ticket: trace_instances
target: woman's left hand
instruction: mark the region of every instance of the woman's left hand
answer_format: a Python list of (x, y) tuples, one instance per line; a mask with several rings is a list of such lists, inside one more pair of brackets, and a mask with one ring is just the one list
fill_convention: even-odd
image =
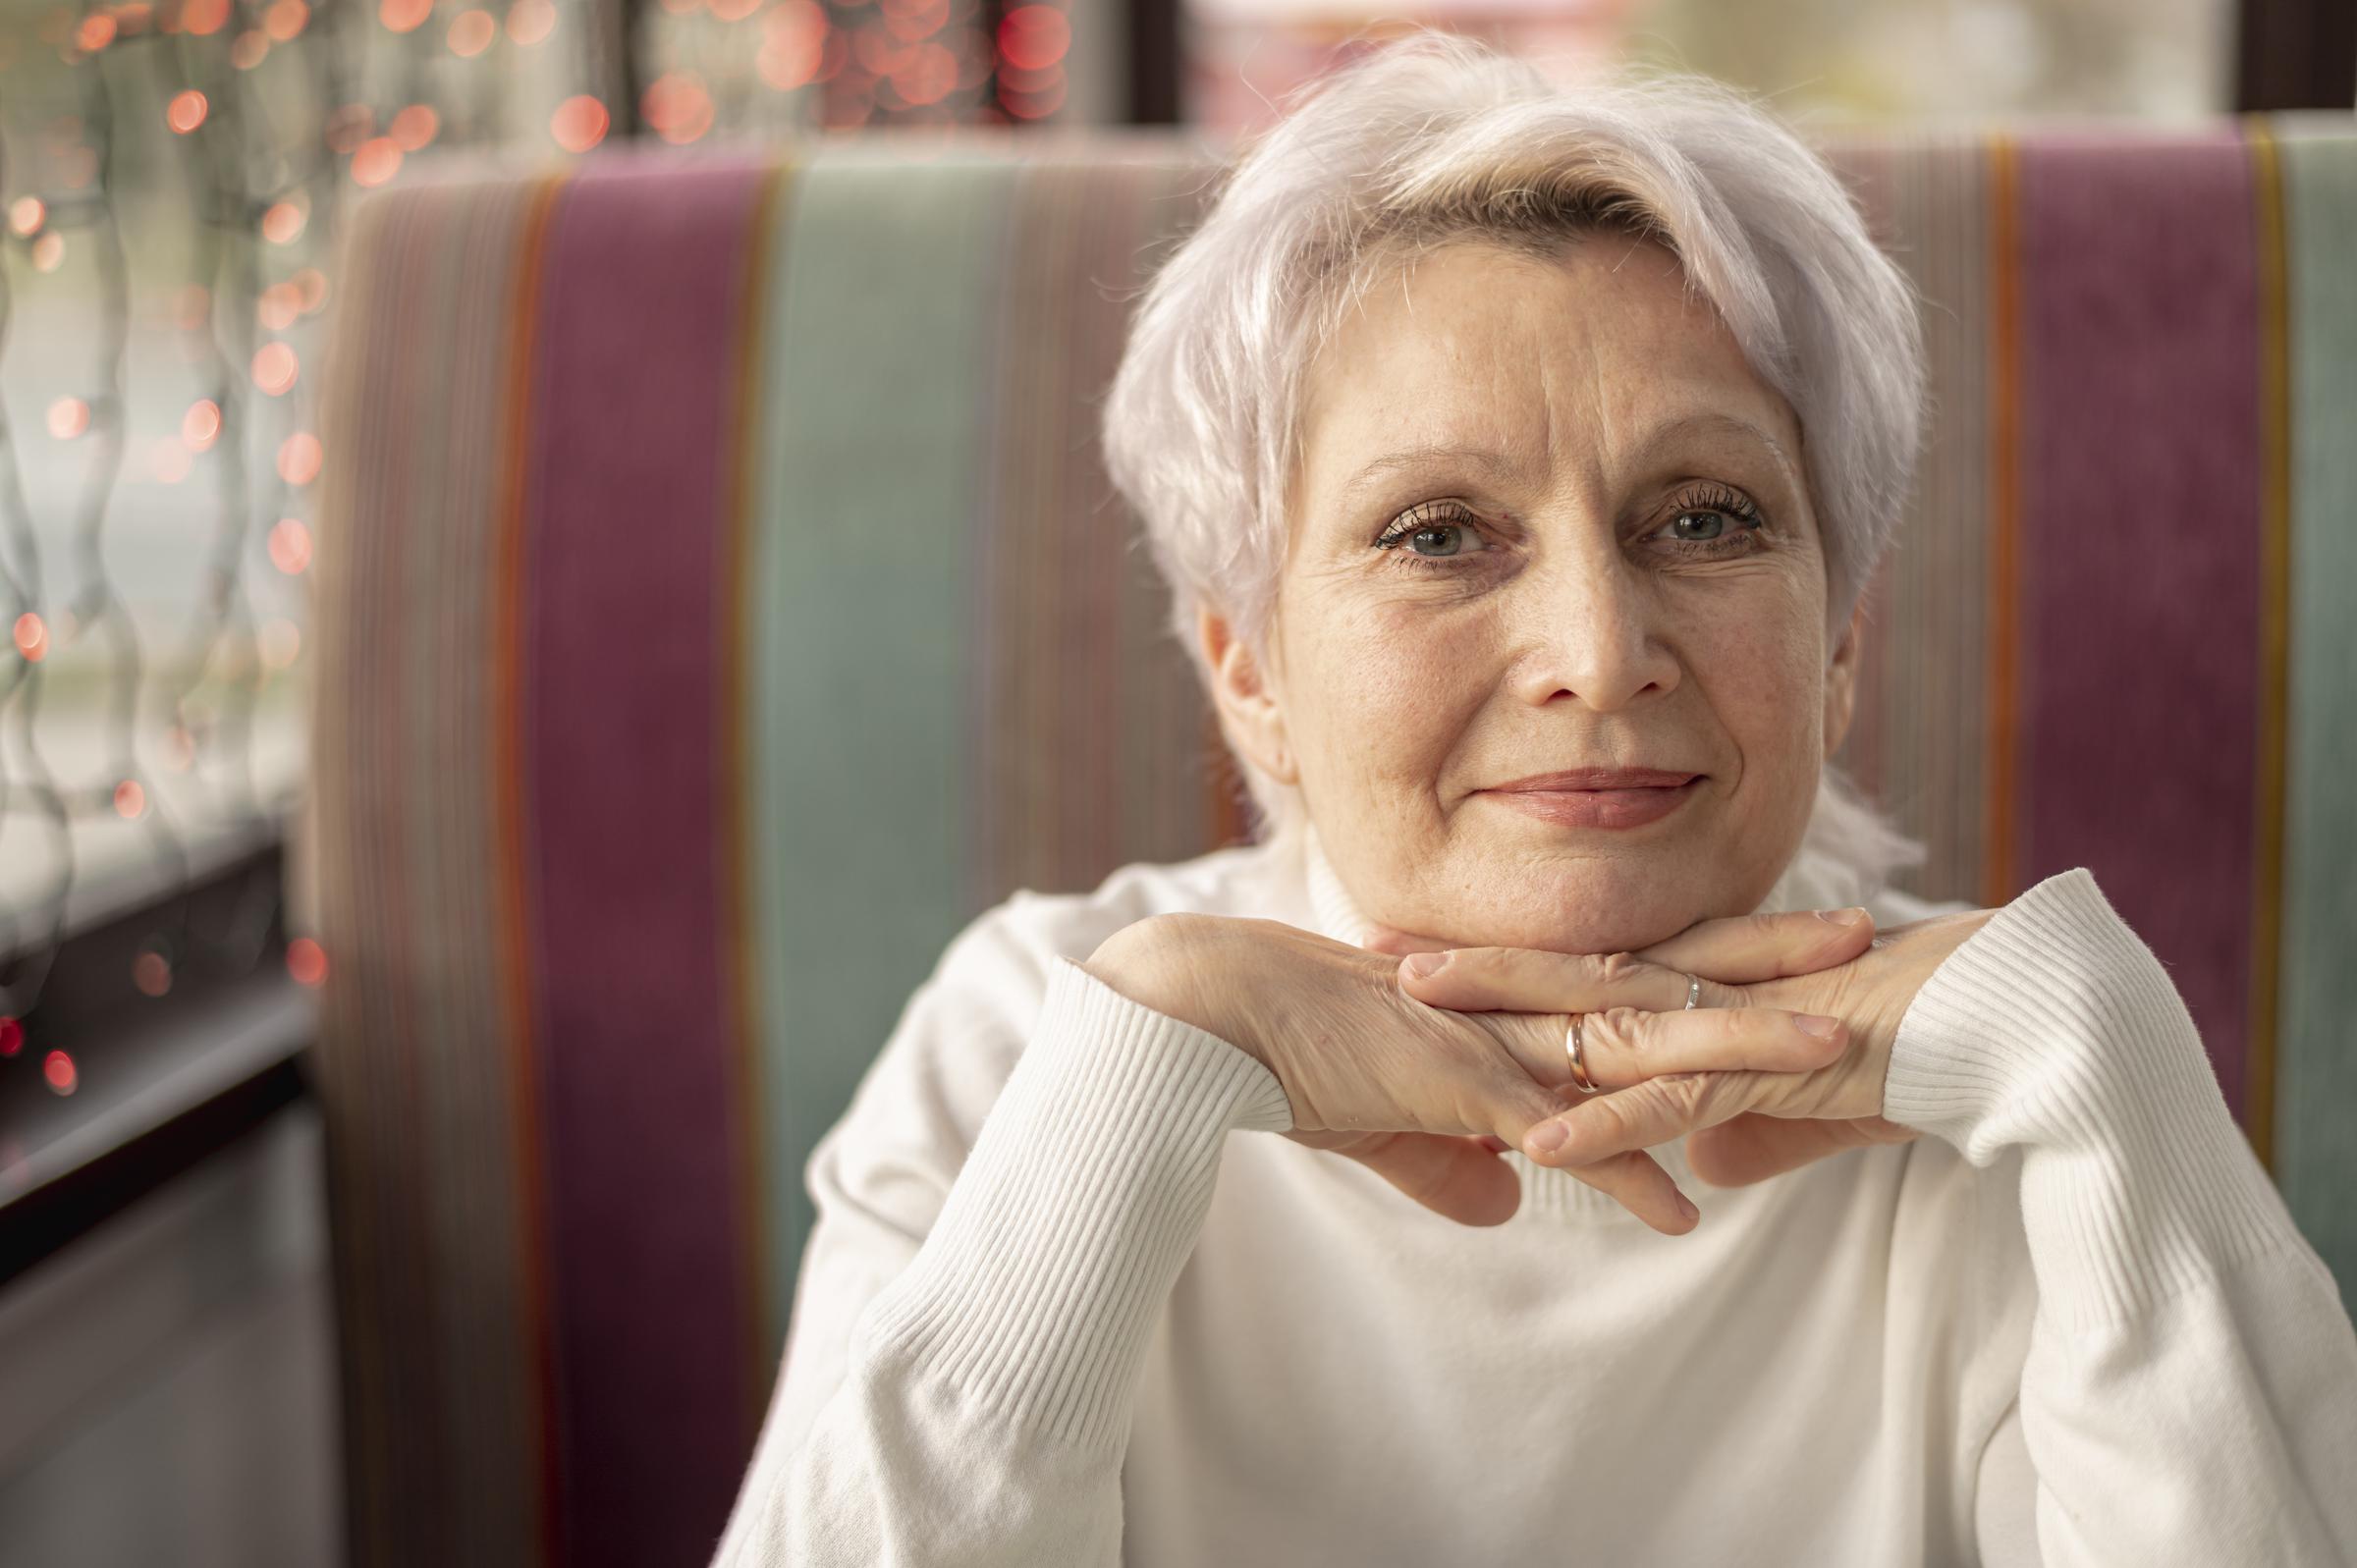
[[(1849, 1048), (1839, 1059), (1813, 1071), (1783, 1073), (1743, 1070), (1648, 1073), (1645, 1046), (1656, 1013), (1625, 1007), (1584, 1015), (1581, 1057), (1599, 1091), (1534, 1130), (1523, 1150), (1534, 1162), (1555, 1167), (1578, 1166), (1689, 1134), (1688, 1160), (1699, 1179), (1721, 1188), (1756, 1181), (1862, 1144), (1900, 1142), (1917, 1134), (1880, 1115), (1892, 1044), (1909, 1004), (1940, 964), (1995, 913), (1985, 909), (1941, 916), (1881, 932), (1856, 959), (1810, 973), (1771, 978), (1718, 976), (1694, 963), (1685, 933), (1618, 960), (1721, 980), (1740, 1003), (1835, 1016), (1848, 1025)], [(1435, 974), (1399, 969), (1401, 991), (1428, 1005), (1461, 1011), (1565, 1012), (1573, 967), (1594, 960), (1535, 948), (1454, 948)], [(1535, 1147), (1537, 1136), (1555, 1125), (1564, 1129), (1567, 1139), (1550, 1152)]]

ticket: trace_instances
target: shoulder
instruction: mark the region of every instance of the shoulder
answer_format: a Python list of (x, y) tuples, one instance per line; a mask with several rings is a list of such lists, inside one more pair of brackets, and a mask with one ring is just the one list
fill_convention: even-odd
[(1056, 959), (1083, 960), (1120, 930), (1154, 915), (1178, 912), (1259, 914), (1268, 907), (1273, 851), (1265, 845), (1235, 845), (1178, 862), (1132, 862), (1114, 871), (1088, 892), (1048, 893), (1022, 889), (971, 920), (948, 945), (923, 988), (950, 993), (1017, 1037), (1027, 1033), (1038, 1012)]
[(1138, 920), (1169, 912), (1259, 913), (1266, 908), (1275, 865), (1268, 846), (1239, 844), (1178, 862), (1135, 862), (1120, 867), (1087, 892), (1054, 892), (1021, 890), (976, 916), (955, 935), (904, 1003), (898, 1021), (865, 1069), (844, 1115), (812, 1151), (812, 1164), (833, 1169), (841, 1161), (888, 1158), (924, 1166), (942, 1188), (954, 1175), (1035, 1028), (1056, 963), (1085, 960), (1106, 939)]

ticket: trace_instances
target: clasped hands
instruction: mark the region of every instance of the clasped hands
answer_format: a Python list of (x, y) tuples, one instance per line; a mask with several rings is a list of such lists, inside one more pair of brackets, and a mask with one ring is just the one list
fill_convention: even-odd
[[(1632, 1210), (1652, 1221), (1663, 1196), (1676, 1209), (1673, 1183), (1644, 1150), (1682, 1135), (1694, 1174), (1715, 1187), (1746, 1185), (1860, 1145), (1904, 1142), (1917, 1132), (1880, 1115), (1892, 1044), (1908, 1006), (1933, 970), (1993, 913), (1982, 909), (1914, 923), (1879, 937), (1866, 910), (1854, 908), (1706, 921), (1635, 954), (1586, 955), (1501, 946), (1408, 953), (1397, 972), (1402, 994), (1426, 1005), (1457, 1011), (1504, 1011), (1543, 1017), (1559, 1042), (1572, 1012), (1582, 1013), (1582, 1061), (1597, 1094), (1576, 1089), (1565, 1058), (1559, 1092), (1568, 1108), (1536, 1124), (1520, 1142), (1524, 1154), (1543, 1165), (1617, 1174)], [(1688, 1011), (1686, 974), (1701, 979), (1701, 995)]]
[[(1746, 1185), (1860, 1145), (1905, 1141), (1916, 1133), (1880, 1115), (1892, 1044), (1910, 1002), (1941, 962), (1995, 913), (1982, 908), (1877, 932), (1865, 911), (1796, 912), (1707, 920), (1639, 951), (1594, 955), (1509, 947), (1439, 949), (1444, 962), (1424, 973), (1408, 962), (1431, 947), (1402, 937), (1390, 951), (1351, 946), (1279, 922), (1186, 913), (1157, 916), (1125, 928), (1098, 948), (1085, 967), (1132, 999), (1206, 1029), (1261, 1059), (1287, 1088), (1295, 1125), (1285, 1137), (1360, 1161), (1422, 1205), (1463, 1224), (1499, 1224), (1519, 1206), (1520, 1182), (1496, 1157), (1509, 1147), (1603, 1190), (1658, 1230), (1679, 1235), (1698, 1223), (1648, 1148), (1683, 1135), (1693, 1171), (1711, 1186)], [(1582, 1014), (1583, 1060), (1596, 1094), (1575, 1087), (1563, 1044), (1571, 1014)], [(1558, 1125), (1567, 1136), (1548, 1149), (1533, 1134)], [(1798, 1027), (1809, 1016), (1834, 1021), (1830, 1034)], [(1687, 1010), (1688, 974), (1702, 981), (1696, 1006)]]

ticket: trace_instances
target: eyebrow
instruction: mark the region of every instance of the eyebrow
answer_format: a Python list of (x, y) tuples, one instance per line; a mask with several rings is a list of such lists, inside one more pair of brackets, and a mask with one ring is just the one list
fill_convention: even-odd
[[(1344, 500), (1356, 496), (1376, 481), (1396, 471), (1446, 461), (1459, 462), (1494, 473), (1503, 472), (1512, 466), (1507, 459), (1490, 449), (1463, 445), (1432, 444), (1408, 448), (1373, 460), (1343, 485), (1340, 494)], [(1789, 480), (1798, 482), (1798, 465), (1784, 447), (1772, 434), (1747, 418), (1719, 411), (1707, 411), (1687, 415), (1659, 424), (1647, 437), (1642, 451), (1651, 451), (1678, 435), (1694, 430), (1714, 430), (1747, 438), (1765, 447), (1781, 463)]]

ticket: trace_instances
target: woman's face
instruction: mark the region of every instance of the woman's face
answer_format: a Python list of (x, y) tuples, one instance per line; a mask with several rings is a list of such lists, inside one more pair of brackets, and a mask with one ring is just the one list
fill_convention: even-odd
[[(1685, 299), (1675, 256), (1653, 242), (1604, 235), (1541, 260), (1483, 244), (1449, 245), (1366, 297), (1312, 371), (1285, 567), (1262, 670), (1210, 615), (1202, 627), (1231, 728), (1263, 767), (1299, 784), (1324, 850), (1386, 947), (1501, 944), (1577, 952), (1637, 949), (1702, 919), (1756, 910), (1801, 841), (1825, 761), (1849, 723), (1857, 621), (1830, 647), (1825, 561), (1800, 471), (1801, 434), (1789, 406), (1755, 376), (1708, 301)], [(1552, 820), (1504, 800), (1499, 787), (1530, 776), (1595, 766), (1700, 775), (1666, 815), (1632, 828)]]

